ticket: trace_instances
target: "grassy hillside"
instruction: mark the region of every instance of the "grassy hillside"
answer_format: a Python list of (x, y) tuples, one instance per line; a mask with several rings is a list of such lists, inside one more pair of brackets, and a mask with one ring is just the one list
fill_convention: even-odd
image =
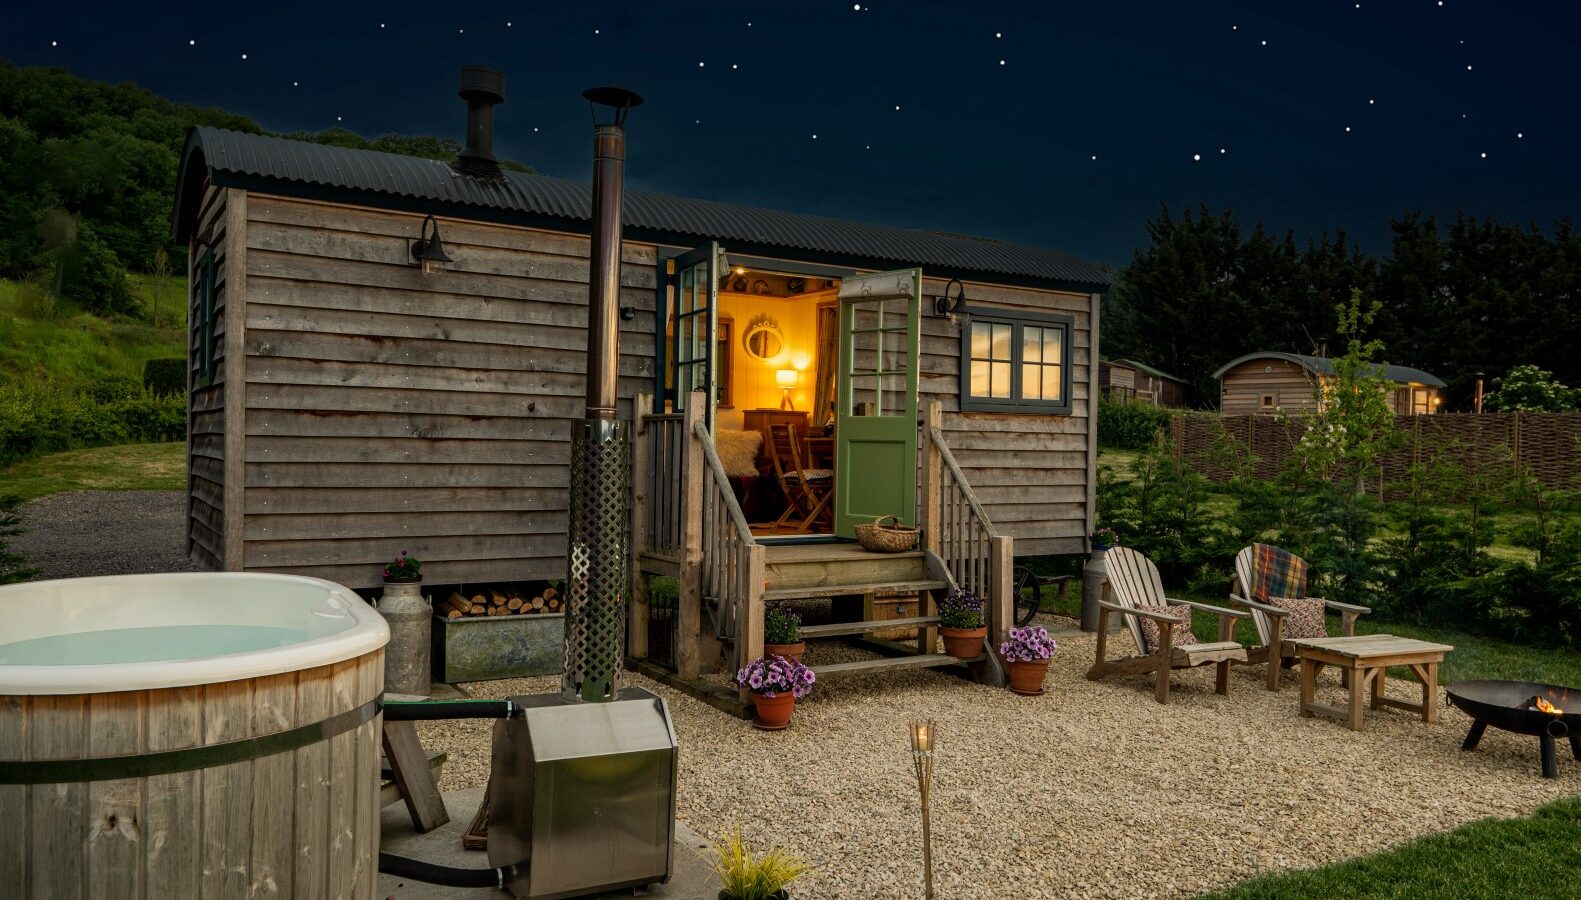
[(22, 283), (0, 279), (0, 383), (38, 379), (68, 386), (84, 386), (108, 377), (121, 376), (141, 382), (143, 363), (150, 358), (181, 357), (185, 354), (184, 315), (185, 278), (170, 278), (157, 290), (161, 328), (151, 324), (156, 284), (151, 276), (131, 276), (143, 314), (138, 320), (119, 316), (109, 319), (61, 305), (51, 314), (41, 307), (40, 292)]

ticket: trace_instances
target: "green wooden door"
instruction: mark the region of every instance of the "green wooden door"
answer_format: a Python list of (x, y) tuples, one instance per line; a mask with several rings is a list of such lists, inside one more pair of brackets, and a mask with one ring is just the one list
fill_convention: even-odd
[(673, 407), (676, 411), (684, 410), (694, 391), (703, 390), (709, 399), (704, 421), (712, 430), (714, 406), (718, 393), (716, 370), (718, 365), (714, 350), (717, 332), (718, 281), (722, 268), (722, 252), (717, 242), (708, 242), (674, 259), (669, 277), (671, 281), (671, 344)]
[(839, 381), (837, 390), (835, 532), (842, 537), (854, 537), (854, 526), (891, 514), (910, 526), (916, 523), (919, 341), (921, 269), (913, 269), (844, 278), (839, 293)]

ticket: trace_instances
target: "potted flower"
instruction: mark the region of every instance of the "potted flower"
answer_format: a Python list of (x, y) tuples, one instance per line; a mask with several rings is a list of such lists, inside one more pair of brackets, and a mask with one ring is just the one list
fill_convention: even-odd
[(940, 631), (947, 654), (967, 661), (982, 656), (982, 643), (988, 632), (982, 617), (983, 600), (974, 593), (956, 588), (940, 606)]
[(1089, 537), (1090, 544), (1093, 552), (1100, 553), (1119, 545), (1118, 535), (1113, 528), (1104, 527), (1095, 530)]
[(805, 643), (798, 638), (801, 618), (797, 612), (779, 607), (767, 610), (764, 626), (764, 647), (763, 651), (765, 656), (780, 656), (799, 662), (805, 650)]
[(384, 587), (377, 608), (390, 627), (390, 640), (385, 652), (385, 689), (388, 693), (427, 696), (431, 687), (430, 650), (432, 608), (422, 595), (421, 561), (404, 550), (382, 569)]
[(816, 679), (814, 672), (798, 661), (778, 656), (760, 657), (738, 672), (737, 683), (752, 693), (757, 716), (753, 721), (753, 725), (763, 730), (781, 730), (789, 726), (795, 700), (809, 693)]
[(1044, 691), (1042, 684), (1053, 653), (1058, 645), (1043, 626), (1010, 629), (1007, 640), (1000, 644), (1000, 653), (1007, 665), (1011, 690), (1018, 694), (1029, 696), (1041, 695)]
[(788, 885), (807, 871), (807, 867), (801, 859), (777, 847), (755, 857), (748, 851), (738, 828), (715, 844), (713, 869), (721, 884), (718, 900), (789, 900)]

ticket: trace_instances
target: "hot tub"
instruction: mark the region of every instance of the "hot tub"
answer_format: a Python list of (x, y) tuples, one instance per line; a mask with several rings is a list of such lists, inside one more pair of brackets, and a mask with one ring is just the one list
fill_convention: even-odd
[(60, 896), (113, 897), (374, 896), (378, 837), (378, 763), (383, 649), (390, 635), (383, 619), (347, 588), (319, 579), (271, 574), (186, 573), (58, 580), (0, 587), (0, 897)]

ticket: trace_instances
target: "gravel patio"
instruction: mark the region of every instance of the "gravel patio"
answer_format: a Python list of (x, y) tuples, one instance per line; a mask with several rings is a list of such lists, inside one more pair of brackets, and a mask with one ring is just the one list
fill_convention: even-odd
[[(1435, 726), (1397, 710), (1368, 711), (1368, 731), (1355, 733), (1330, 720), (1299, 718), (1294, 677), (1278, 695), (1263, 690), (1260, 667), (1236, 667), (1229, 697), (1213, 694), (1212, 667), (1176, 674), (1169, 706), (1155, 704), (1148, 676), (1087, 683), (1093, 637), (1062, 639), (1041, 698), (1025, 698), (934, 672), (916, 671), (846, 679), (818, 686), (798, 707), (791, 730), (770, 735), (637, 675), (629, 680), (667, 698), (682, 742), (680, 817), (711, 837), (739, 823), (751, 842), (778, 841), (806, 857), (814, 867), (795, 892), (799, 899), (918, 897), (920, 884), (919, 818), (905, 723), (924, 713), (940, 721), (942, 754), (936, 761), (934, 815), (936, 885), (940, 898), (1180, 898), (1275, 870), (1310, 867), (1381, 849), (1479, 818), (1527, 814), (1543, 803), (1581, 790), (1581, 765), (1562, 757), (1558, 781), (1538, 778), (1536, 740), (1490, 731), (1475, 754), (1458, 749), (1470, 719), (1448, 707)], [(484, 783), (487, 765), (488, 724), (423, 722), (425, 745), (451, 754), (443, 785), (447, 790)], [(557, 690), (558, 678), (540, 678), (466, 685), (476, 697)], [(832, 661), (860, 651), (814, 644), (809, 661)], [(1319, 700), (1343, 702), (1336, 675), (1323, 674)], [(1391, 678), (1388, 694), (1410, 700), (1416, 683)], [(1111, 654), (1131, 647), (1128, 635), (1114, 638)]]
[[(798, 708), (792, 729), (771, 735), (638, 675), (628, 679), (667, 698), (682, 742), (680, 816), (699, 832), (713, 837), (739, 823), (751, 842), (780, 842), (808, 858), (815, 870), (797, 886), (798, 900), (916, 897), (920, 884), (919, 823), (905, 724), (927, 714), (942, 725), (934, 805), (936, 883), (942, 898), (1183, 898), (1269, 871), (1309, 867), (1376, 850), (1483, 817), (1524, 815), (1550, 800), (1581, 792), (1581, 766), (1561, 751), (1557, 781), (1539, 778), (1535, 740), (1491, 729), (1475, 754), (1458, 749), (1470, 720), (1446, 705), (1436, 726), (1396, 710), (1368, 710), (1368, 731), (1354, 733), (1329, 720), (1298, 718), (1295, 677), (1277, 695), (1262, 690), (1262, 667), (1235, 667), (1228, 698), (1212, 693), (1212, 668), (1176, 673), (1168, 707), (1153, 702), (1150, 677), (1115, 678), (1095, 685), (1082, 677), (1094, 654), (1092, 636), (1062, 639), (1041, 698), (1024, 698), (931, 671), (895, 672), (822, 683)], [(46, 577), (185, 569), (179, 492), (88, 492), (59, 495), (31, 503), (22, 510), (30, 531), (16, 543)], [(482, 785), (488, 776), (488, 723), (419, 722), (427, 748), (451, 754), (442, 787), (451, 790)], [(491, 697), (558, 690), (558, 677), (467, 684), (473, 696)], [(861, 652), (824, 641), (810, 648), (809, 663), (857, 658)], [(1339, 704), (1344, 695), (1334, 674), (1324, 673), (1319, 700)], [(1394, 677), (1388, 693), (1411, 700), (1416, 684)], [(1111, 656), (1131, 649), (1123, 632), (1111, 639)], [(1071, 622), (1046, 616), (1044, 624), (1066, 626)]]

